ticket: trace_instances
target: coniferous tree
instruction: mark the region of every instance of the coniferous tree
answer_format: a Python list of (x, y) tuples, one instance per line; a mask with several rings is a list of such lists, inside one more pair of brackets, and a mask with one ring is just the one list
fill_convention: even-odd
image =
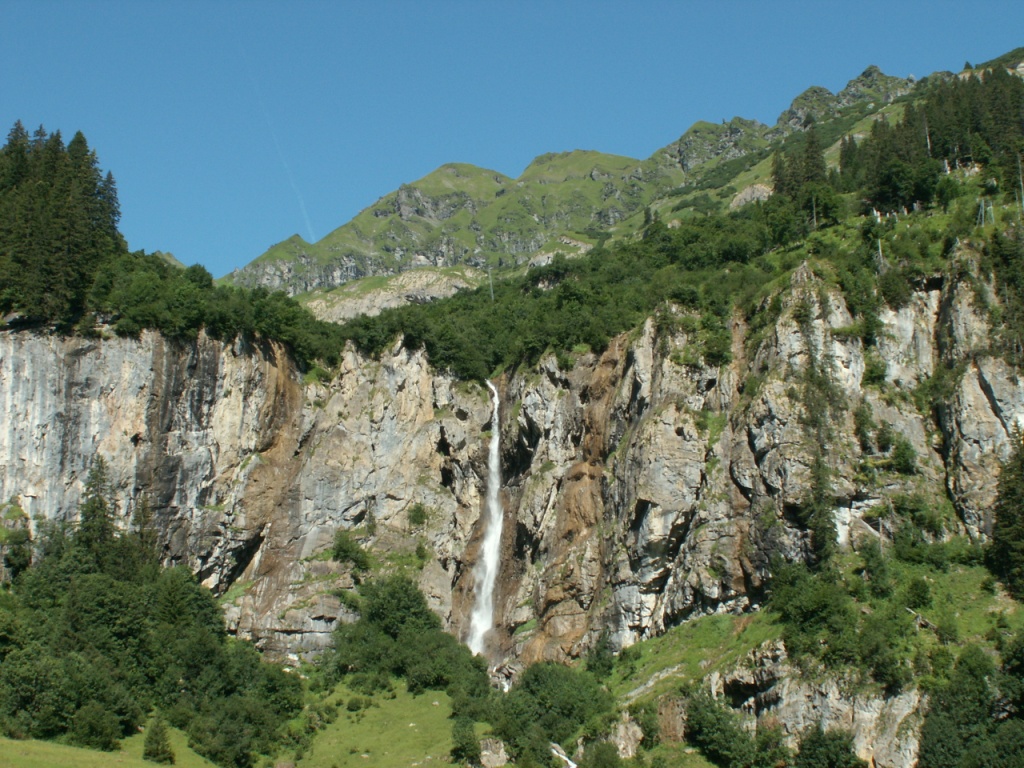
[(41, 126), (30, 136), (19, 121), (11, 130), (6, 144), (0, 152), (0, 311), (14, 310), (31, 319), (66, 326), (76, 321), (86, 310), (88, 291), (101, 264), (117, 254), (126, 252), (126, 246), (117, 229), (120, 214), (113, 175), (100, 173), (96, 155), (79, 131), (65, 147), (60, 131), (50, 134)]
[(796, 188), (796, 184), (790, 163), (785, 156), (780, 150), (776, 150), (773, 156), (772, 175), (774, 194), (781, 196), (788, 197), (792, 196)]
[(176, 759), (170, 743), (166, 724), (159, 714), (147, 730), (144, 742), (143, 759), (155, 763), (169, 765), (174, 764)]
[(999, 477), (997, 495), (993, 511), (992, 543), (989, 552), (989, 562), (992, 569), (1004, 582), (1011, 593), (1019, 598), (1024, 595), (1024, 441), (1024, 436), (1016, 429), (1011, 438), (1013, 446), (1011, 454), (1003, 466)]
[(75, 545), (87, 553), (97, 567), (102, 567), (109, 557), (116, 530), (112, 505), (110, 481), (105, 461), (101, 456), (96, 456), (87, 477), (84, 500), (80, 509), (80, 522), (74, 538)]
[(466, 765), (481, 765), (481, 752), (480, 743), (476, 734), (473, 721), (466, 717), (459, 717), (454, 722), (452, 732), (452, 743), (451, 758), (454, 762)]
[(824, 151), (821, 145), (816, 128), (813, 124), (806, 131), (804, 145), (799, 164), (799, 177), (801, 186), (809, 184), (824, 184), (827, 180), (827, 167), (824, 157)]

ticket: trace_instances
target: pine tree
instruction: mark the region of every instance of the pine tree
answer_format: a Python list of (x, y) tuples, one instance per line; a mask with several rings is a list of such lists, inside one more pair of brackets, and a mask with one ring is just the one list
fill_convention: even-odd
[(117, 230), (120, 212), (113, 175), (101, 173), (96, 155), (79, 131), (66, 147), (59, 131), (49, 135), (42, 125), (30, 136), (19, 121), (11, 130), (6, 144), (0, 151), (0, 312), (15, 309), (27, 318), (68, 327), (77, 321), (87, 309), (87, 292), (103, 262), (128, 250), (125, 241)]
[(780, 150), (776, 150), (773, 156), (772, 174), (773, 188), (776, 195), (788, 197), (794, 193), (795, 187), (793, 176), (789, 163), (786, 158)]
[(1011, 593), (1019, 598), (1024, 596), (1024, 436), (1016, 429), (1011, 438), (1013, 446), (1012, 454), (1003, 465), (998, 482), (997, 495), (993, 510), (992, 543), (988, 554), (990, 567), (1004, 582)]
[(456, 763), (467, 765), (480, 765), (481, 759), (481, 751), (480, 744), (475, 732), (473, 721), (465, 716), (456, 719), (453, 725), (452, 736), (453, 746), (451, 752), (451, 760)]
[(105, 461), (101, 456), (96, 456), (86, 481), (86, 488), (83, 502), (80, 509), (80, 523), (74, 539), (75, 545), (86, 551), (100, 570), (110, 554), (110, 548), (115, 536), (114, 513), (110, 502), (111, 491), (110, 482)]
[(170, 744), (166, 725), (162, 717), (157, 716), (147, 730), (144, 742), (143, 759), (155, 763), (170, 765), (175, 763), (176, 759)]
[(799, 175), (801, 186), (809, 184), (824, 184), (827, 180), (827, 167), (824, 157), (824, 151), (819, 140), (816, 128), (812, 125), (806, 130), (804, 147), (799, 164)]

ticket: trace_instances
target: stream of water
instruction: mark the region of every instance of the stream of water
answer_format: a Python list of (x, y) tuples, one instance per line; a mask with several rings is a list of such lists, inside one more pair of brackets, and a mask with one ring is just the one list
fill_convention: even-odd
[(475, 585), (474, 606), (471, 615), (468, 647), (476, 654), (483, 653), (487, 634), (493, 626), (493, 601), (496, 578), (499, 568), (501, 535), (503, 524), (503, 512), (500, 496), (501, 483), (499, 397), (497, 389), (488, 380), (487, 385), (491, 392), (492, 407), (491, 432), (488, 457), (488, 472), (485, 511), (485, 527), (483, 541), (475, 570)]

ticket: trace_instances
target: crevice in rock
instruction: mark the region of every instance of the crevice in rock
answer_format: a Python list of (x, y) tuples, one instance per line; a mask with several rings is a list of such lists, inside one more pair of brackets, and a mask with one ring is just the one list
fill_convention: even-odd
[(219, 586), (221, 593), (229, 588), (242, 574), (250, 564), (265, 540), (264, 529), (261, 527), (252, 538), (243, 541), (240, 547), (232, 552), (234, 563)]
[(536, 451), (541, 439), (541, 430), (538, 424), (527, 415), (524, 419), (525, 423), (520, 426), (515, 441), (503, 458), (503, 464), (507, 479), (517, 477), (526, 473), (532, 464)]
[(730, 703), (730, 706), (734, 709), (739, 709), (756, 698), (762, 692), (760, 687), (754, 681), (735, 680), (724, 681), (723, 688), (723, 693)]
[(436, 452), (444, 456), (449, 457), (452, 455), (452, 448), (448, 440), (444, 427), (442, 426), (439, 431), (439, 438), (436, 447)]
[(521, 523), (517, 522), (515, 528), (515, 537), (513, 545), (514, 558), (516, 562), (526, 563), (527, 562), (532, 563), (536, 562), (539, 556), (540, 540), (532, 535), (527, 527)]

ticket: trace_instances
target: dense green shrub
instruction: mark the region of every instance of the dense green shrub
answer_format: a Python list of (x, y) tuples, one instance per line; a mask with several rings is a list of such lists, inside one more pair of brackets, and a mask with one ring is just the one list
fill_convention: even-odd
[(451, 696), (454, 715), (486, 720), (490, 712), (491, 693), (485, 663), (454, 638), (442, 630), (440, 619), (430, 610), (419, 588), (405, 576), (393, 575), (362, 584), (359, 605), (360, 619), (353, 624), (342, 624), (335, 630), (333, 648), (321, 656), (319, 666), (327, 684), (332, 684), (344, 678), (351, 689), (368, 695), (390, 688), (392, 678), (404, 679), (409, 691), (416, 695), (427, 690), (444, 690)]
[(370, 568), (370, 560), (368, 555), (348, 531), (339, 529), (335, 534), (331, 554), (334, 560), (343, 563), (350, 563), (355, 570), (364, 572)]
[(502, 701), (498, 710), (495, 732), (504, 740), (515, 758), (528, 757), (539, 762), (547, 762), (548, 742), (567, 743), (588, 720), (611, 710), (612, 702), (610, 694), (602, 688), (590, 673), (579, 671), (563, 665), (549, 662), (541, 662), (528, 667)]
[(466, 717), (459, 717), (454, 720), (452, 731), (452, 741), (451, 758), (453, 762), (471, 765), (480, 765), (481, 757), (480, 743), (475, 731), (473, 720)]
[[(0, 615), (6, 616), (0, 673), (0, 730), (11, 736), (45, 738), (64, 737), (74, 743), (99, 749), (116, 749), (118, 739), (136, 731), (152, 707), (160, 707), (177, 726), (187, 729), (197, 750), (222, 765), (251, 765), (253, 751), (268, 752), (276, 743), (282, 724), (302, 707), (302, 681), (263, 661), (249, 644), (227, 638), (223, 617), (214, 598), (185, 567), (160, 569), (152, 535), (138, 514), (134, 528), (122, 533), (111, 524), (114, 511), (102, 462), (97, 461), (90, 474), (76, 529), (65, 525), (39, 526), (37, 561), (20, 575), (0, 607)], [(233, 734), (252, 734), (227, 746)]]
[(849, 733), (834, 730), (824, 731), (819, 725), (804, 734), (801, 739), (799, 751), (793, 763), (794, 768), (867, 768), (867, 763), (856, 756), (853, 747), (853, 738)]

